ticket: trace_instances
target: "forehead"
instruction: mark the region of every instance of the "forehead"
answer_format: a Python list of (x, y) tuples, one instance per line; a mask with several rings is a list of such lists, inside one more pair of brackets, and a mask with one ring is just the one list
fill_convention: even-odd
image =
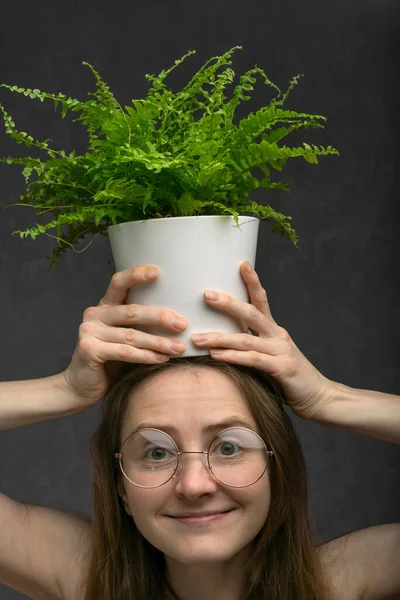
[(202, 367), (194, 369), (173, 369), (159, 373), (138, 385), (131, 393), (130, 400), (123, 426), (123, 433), (127, 433), (134, 427), (138, 427), (141, 423), (166, 424), (174, 426), (178, 429), (191, 431), (204, 428), (206, 426), (235, 416), (244, 419), (253, 429), (257, 427), (246, 401), (242, 396), (240, 391), (233, 382), (224, 374), (211, 368)]

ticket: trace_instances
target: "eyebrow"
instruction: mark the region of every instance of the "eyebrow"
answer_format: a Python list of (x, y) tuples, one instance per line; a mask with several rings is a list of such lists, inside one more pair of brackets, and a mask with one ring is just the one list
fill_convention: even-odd
[[(253, 425), (249, 423), (241, 417), (233, 416), (220, 422), (207, 425), (200, 430), (206, 434), (232, 427), (239, 426), (254, 430)], [(180, 431), (172, 425), (158, 423), (142, 422), (127, 435), (130, 435), (144, 428), (159, 429), (173, 435), (177, 435)]]

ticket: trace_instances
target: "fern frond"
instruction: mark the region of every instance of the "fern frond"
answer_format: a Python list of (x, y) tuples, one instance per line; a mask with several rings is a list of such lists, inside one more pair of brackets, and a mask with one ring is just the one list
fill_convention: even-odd
[(35, 140), (33, 137), (28, 135), (27, 133), (18, 131), (15, 127), (15, 123), (5, 110), (2, 104), (0, 104), (0, 110), (2, 111), (4, 120), (5, 128), (6, 133), (12, 137), (16, 142), (20, 144), (24, 144), (28, 147), (35, 146), (41, 149), (46, 150), (49, 155), (53, 157), (58, 154), (62, 155), (62, 150), (61, 152), (49, 149), (48, 142), (54, 140), (48, 139), (41, 141)]
[(96, 70), (93, 65), (86, 61), (82, 61), (82, 64), (89, 67), (95, 77), (96, 81), (96, 87), (97, 91), (93, 93), (88, 93), (88, 95), (91, 95), (97, 98), (100, 103), (109, 108), (113, 109), (113, 108), (117, 109), (119, 105), (111, 91), (109, 87)]
[(254, 202), (248, 204), (240, 207), (241, 212), (248, 212), (256, 214), (257, 216), (270, 222), (273, 232), (279, 233), (281, 237), (285, 237), (293, 242), (296, 247), (298, 247), (298, 238), (295, 231), (287, 221), (288, 220), (292, 220), (292, 217), (283, 215), (283, 214), (275, 211), (268, 205), (260, 205)]
[(82, 109), (83, 105), (80, 101), (74, 98), (68, 97), (61, 93), (56, 96), (56, 95), (48, 93), (35, 89), (24, 88), (16, 86), (12, 86), (5, 84), (0, 84), (0, 87), (4, 87), (14, 92), (19, 93), (34, 99), (36, 98), (41, 100), (43, 103), (44, 99), (52, 99), (54, 103), (54, 109), (56, 110), (59, 103), (61, 103), (62, 107), (62, 118), (64, 118), (68, 110), (76, 111)]
[[(284, 95), (258, 65), (244, 73), (228, 99), (227, 88), (234, 83), (235, 74), (231, 67), (233, 53), (243, 47), (236, 46), (223, 55), (210, 58), (177, 94), (165, 85), (166, 77), (196, 51), (190, 51), (157, 76), (145, 75), (151, 84), (145, 98), (132, 100), (132, 104), (123, 108), (93, 65), (83, 61), (95, 77), (95, 92), (88, 95), (93, 97), (84, 102), (61, 93), (57, 95), (38, 90), (4, 84), (0, 86), (33, 99), (52, 100), (56, 111), (60, 104), (62, 119), (69, 111), (79, 113), (73, 122), (80, 121), (88, 133), (88, 149), (80, 155), (50, 148), (51, 138), (42, 141), (17, 130), (14, 122), (0, 103), (7, 134), (18, 143), (39, 148), (49, 154), (44, 161), (32, 157), (16, 158), (8, 157), (0, 158), (1, 163), (21, 165), (27, 190), (14, 205), (31, 207), (41, 219), (50, 217), (47, 223), (40, 222), (24, 231), (14, 231), (23, 238), (47, 235), (57, 241), (57, 246), (49, 258), (53, 268), (64, 252), (88, 235), (105, 235), (108, 226), (123, 222), (170, 216), (211, 215), (226, 214), (233, 215), (237, 227), (239, 214), (247, 213), (269, 220), (274, 230), (297, 244), (296, 234), (288, 222), (291, 218), (274, 211), (269, 205), (249, 201), (249, 191), (260, 188), (291, 193), (285, 182), (271, 180), (271, 170), (281, 171), (290, 158), (302, 158), (312, 164), (318, 164), (318, 157), (339, 154), (334, 148), (306, 144), (292, 148), (278, 143), (296, 129), (323, 128), (326, 117), (283, 109), (283, 103), (303, 75), (293, 76)], [(240, 103), (249, 100), (258, 77), (275, 93), (269, 103), (233, 124), (235, 112)], [(264, 175), (257, 178), (257, 169)]]
[(290, 158), (302, 157), (308, 162), (317, 164), (317, 155), (329, 155), (338, 154), (338, 151), (329, 146), (326, 148), (313, 145), (312, 147), (304, 142), (304, 148), (279, 147), (275, 142), (271, 144), (264, 139), (260, 144), (250, 144), (248, 148), (244, 148), (231, 154), (231, 162), (238, 172), (248, 171), (263, 164), (267, 163), (276, 168), (276, 166)]

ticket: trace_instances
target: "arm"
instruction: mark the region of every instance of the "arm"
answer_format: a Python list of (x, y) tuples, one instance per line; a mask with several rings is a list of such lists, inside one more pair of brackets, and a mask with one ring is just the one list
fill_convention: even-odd
[[(135, 331), (131, 326), (140, 325), (155, 324), (171, 332), (178, 332), (173, 323), (174, 318), (181, 316), (165, 309), (149, 307), (133, 308), (124, 302), (130, 288), (138, 284), (154, 281), (158, 274), (148, 275), (146, 266), (138, 266), (114, 274), (105, 295), (98, 306), (86, 309), (79, 330), (79, 337), (71, 362), (65, 371), (53, 376), (37, 379), (0, 383), (0, 430), (8, 429), (73, 414), (84, 410), (98, 403), (104, 396), (124, 363), (155, 363), (164, 362), (172, 356), (179, 355), (184, 349), (177, 351), (172, 348), (170, 338), (150, 335)], [(187, 324), (177, 330), (182, 331)]]
[(349, 430), (355, 433), (376, 438), (387, 442), (400, 443), (400, 396), (369, 390), (356, 389), (336, 382), (331, 382), (328, 394), (328, 399), (312, 419), (320, 424)]
[(81, 404), (79, 398), (67, 384), (64, 373), (44, 378), (0, 383), (0, 431), (59, 417), (67, 416), (83, 410), (88, 407)]
[[(213, 300), (205, 297), (205, 301), (215, 308), (220, 309), (241, 320), (255, 333), (234, 335), (215, 332), (203, 332), (208, 336), (202, 342), (192, 338), (195, 344), (204, 348), (209, 347), (211, 355), (215, 360), (221, 360), (254, 368), (269, 375), (281, 386), (285, 399), (299, 418), (313, 420), (325, 425), (347, 429), (353, 432), (391, 442), (400, 443), (400, 397), (380, 392), (356, 389), (331, 381), (316, 369), (298, 348), (287, 331), (276, 323), (271, 313), (266, 290), (262, 286), (257, 273), (252, 269), (246, 272), (246, 263), (242, 262), (240, 269), (241, 275), (247, 287), (250, 302), (242, 302), (222, 292)], [(219, 354), (213, 353), (218, 348)]]
[(338, 598), (359, 598), (365, 600), (394, 600), (400, 598), (400, 523), (390, 523), (370, 527), (353, 532), (319, 546), (320, 555), (327, 572)]

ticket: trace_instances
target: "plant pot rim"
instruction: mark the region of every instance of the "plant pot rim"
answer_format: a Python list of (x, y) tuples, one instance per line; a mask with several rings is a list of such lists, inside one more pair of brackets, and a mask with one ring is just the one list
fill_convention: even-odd
[[(149, 221), (169, 221), (187, 219), (185, 220), (200, 219), (216, 219), (214, 218), (222, 219), (220, 218), (229, 219), (234, 219), (234, 215), (199, 215), (195, 216), (186, 216), (166, 217), (143, 219), (138, 219), (127, 221), (122, 222), (117, 224), (108, 226), (107, 229), (109, 229), (113, 227), (117, 227), (121, 225), (131, 223), (135, 223)], [(238, 219), (245, 219), (261, 221), (258, 217), (254, 217), (249, 215), (239, 215)]]

